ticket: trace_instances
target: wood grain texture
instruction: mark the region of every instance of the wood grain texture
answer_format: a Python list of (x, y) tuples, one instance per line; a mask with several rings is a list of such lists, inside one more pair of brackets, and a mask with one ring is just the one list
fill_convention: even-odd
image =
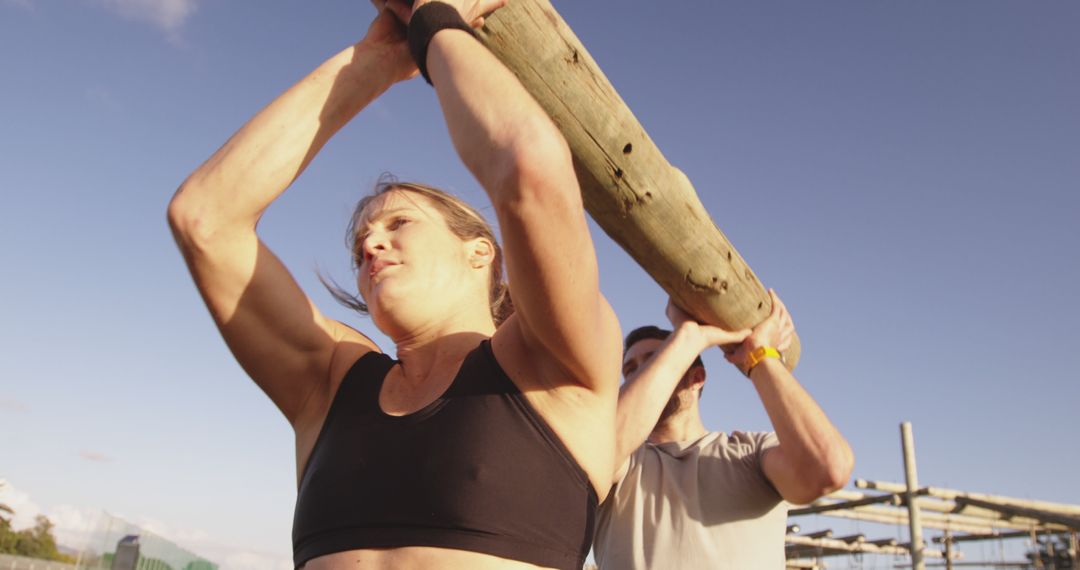
[[(683, 309), (701, 321), (730, 329), (750, 328), (765, 319), (772, 308), (768, 294), (752, 270), (712, 220), (687, 177), (667, 161), (564, 20), (547, 0), (514, 0), (487, 19), (480, 38), (517, 77), (561, 129), (571, 149), (586, 209), (607, 234), (630, 254)], [(800, 356), (800, 343), (797, 337), (785, 355), (787, 366), (793, 369)]]

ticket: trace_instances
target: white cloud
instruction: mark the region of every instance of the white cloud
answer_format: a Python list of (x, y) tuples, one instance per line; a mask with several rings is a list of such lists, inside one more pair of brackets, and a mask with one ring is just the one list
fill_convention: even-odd
[(289, 570), (293, 568), (292, 560), (287, 555), (262, 552), (257, 550), (232, 547), (216, 541), (205, 531), (198, 529), (178, 529), (154, 519), (144, 518), (135, 521), (138, 527), (162, 537), (200, 556), (219, 564), (222, 570)]
[(98, 523), (102, 516), (100, 510), (81, 508), (69, 505), (59, 505), (48, 510), (46, 515), (54, 525), (53, 533), (59, 544), (72, 548), (84, 548), (93, 535)]
[(186, 21), (196, 10), (196, 0), (101, 0), (104, 6), (111, 11), (123, 17), (136, 21), (146, 22), (154, 25), (171, 34), (176, 34)]
[(16, 488), (9, 482), (0, 478), (0, 503), (5, 504), (13, 510), (12, 527), (18, 529), (33, 527), (37, 515), (46, 515), (54, 525), (54, 535), (60, 544), (71, 547), (79, 547), (83, 545), (93, 529), (100, 513), (95, 510), (78, 508), (67, 505), (61, 505), (52, 509), (44, 510), (30, 498), (28, 494)]
[(88, 461), (108, 463), (113, 461), (112, 458), (104, 454), (97, 452), (84, 450), (79, 452), (79, 456), (83, 459)]
[(178, 529), (161, 521), (155, 519), (143, 517), (135, 520), (135, 524), (142, 529), (180, 545), (191, 545), (202, 542), (207, 542), (210, 538), (209, 534), (200, 529)]
[(0, 398), (0, 411), (20, 413), (29, 411), (29, 407), (23, 403), (17, 400), (9, 398)]
[(293, 568), (292, 560), (287, 553), (271, 553), (253, 549), (232, 546), (220, 543), (204, 530), (177, 528), (153, 518), (143, 517), (132, 519), (136, 526), (143, 530), (161, 537), (199, 556), (219, 564), (221, 570), (289, 570)]
[(13, 528), (19, 529), (34, 525), (34, 518), (41, 513), (40, 507), (32, 501), (27, 493), (18, 490), (7, 481), (0, 478), (0, 503), (7, 505), (14, 511), (14, 515), (11, 520)]
[(198, 529), (176, 529), (159, 521), (144, 518), (137, 521), (137, 525), (143, 529), (169, 540), (198, 555), (219, 564), (221, 570), (289, 570), (293, 568), (292, 560), (287, 555), (262, 552), (257, 550), (232, 547), (216, 541), (206, 532)]

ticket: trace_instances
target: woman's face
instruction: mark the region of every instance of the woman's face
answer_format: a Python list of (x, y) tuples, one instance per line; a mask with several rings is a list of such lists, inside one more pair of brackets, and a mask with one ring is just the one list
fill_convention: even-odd
[[(426, 197), (416, 193), (400, 190), (393, 190), (382, 195), (367, 206), (357, 227), (356, 254), (358, 265), (358, 288), (376, 325), (387, 333), (401, 325), (423, 322), (442, 315), (445, 310), (463, 304), (465, 298), (476, 294), (477, 271), (471, 259), (470, 243), (460, 239), (450, 230), (440, 210)], [(486, 307), (486, 290), (481, 290), (482, 300)]]

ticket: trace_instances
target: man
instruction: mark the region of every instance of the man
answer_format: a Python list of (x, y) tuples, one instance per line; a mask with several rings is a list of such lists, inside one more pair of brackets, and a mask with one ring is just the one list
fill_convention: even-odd
[[(634, 330), (626, 338), (623, 373), (625, 378), (618, 400), (616, 462), (620, 467), (613, 480), (614, 488), (602, 505), (594, 545), (595, 557), (601, 570), (736, 569), (740, 570), (783, 569), (787, 503), (805, 504), (846, 484), (854, 462), (850, 447), (814, 401), (784, 366), (781, 353), (789, 347), (795, 331), (789, 313), (771, 289), (772, 307), (771, 315), (754, 329), (733, 332), (697, 323), (669, 302), (668, 315), (674, 326), (674, 333), (650, 326)], [(699, 400), (706, 376), (699, 353), (710, 346), (724, 346), (727, 359), (738, 367), (754, 385), (776, 432), (709, 432), (700, 417)]]

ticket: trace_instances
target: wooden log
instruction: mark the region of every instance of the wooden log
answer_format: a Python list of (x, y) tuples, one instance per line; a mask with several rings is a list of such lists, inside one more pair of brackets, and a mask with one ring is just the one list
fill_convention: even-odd
[[(948, 555), (944, 549), (939, 551), (937, 550), (926, 550), (930, 557), (943, 558)], [(951, 555), (955, 559), (962, 559), (965, 555), (961, 552), (952, 552)], [(898, 547), (906, 550), (910, 550), (910, 543), (898, 543)]]
[(867, 541), (864, 534), (859, 533), (859, 534), (850, 535), (838, 537), (834, 537), (838, 540), (851, 544), (862, 543)]
[(896, 507), (902, 502), (898, 495), (890, 494), (885, 495), (869, 496), (860, 499), (847, 501), (837, 501), (819, 500), (812, 504), (806, 507), (789, 510), (789, 516), (795, 516), (824, 513), (834, 510), (848, 509), (863, 506), (886, 503)]
[(892, 493), (905, 493), (907, 489), (906, 485), (898, 483), (879, 481), (875, 481), (857, 478), (854, 483), (857, 488), (864, 489), (868, 489), (882, 491)]
[(1053, 524), (1065, 526), (1072, 530), (1080, 530), (1080, 517), (1073, 516), (1037, 509), (992, 501), (987, 501), (965, 496), (959, 496), (954, 500), (961, 509), (969, 505), (998, 512), (1009, 517), (1025, 517), (1037, 520), (1044, 524)]
[[(952, 536), (950, 540), (954, 543), (963, 542), (975, 542), (993, 540), (1001, 540), (1019, 538), (1030, 539), (1031, 531), (1013, 531), (1007, 532), (991, 531), (984, 533), (977, 533)], [(932, 542), (939, 543), (944, 543), (944, 537), (935, 537)]]
[(792, 534), (799, 533), (801, 529), (800, 525), (795, 524), (797, 525), (788, 525), (786, 529), (786, 534)]
[[(922, 527), (927, 528), (941, 530), (949, 529), (957, 532), (984, 533), (997, 529), (1022, 530), (1030, 530), (1035, 527), (1017, 524), (1006, 521), (990, 521), (955, 515), (938, 515), (930, 513), (923, 513)], [(857, 510), (846, 510), (832, 511), (823, 515), (834, 517), (878, 523), (892, 526), (908, 524), (906, 512), (901, 510), (875, 507), (865, 507)]]
[[(974, 493), (937, 487), (926, 487), (922, 489), (929, 496), (946, 500), (954, 500), (958, 497), (963, 497), (1008, 504), (1059, 513), (1080, 516), (1080, 505), (1068, 504), (978, 493)], [(902, 493), (907, 489), (903, 484), (880, 481), (873, 481), (862, 479), (856, 479), (855, 484), (857, 488), (877, 490), (892, 493)]]
[[(1021, 570), (1027, 570), (1031, 567), (1031, 563), (1027, 561), (1014, 561), (1010, 562), (1006, 561), (953, 561), (951, 565), (959, 567), (973, 567), (977, 569), (996, 568), (1011, 568)], [(926, 565), (929, 567), (942, 568), (948, 568), (949, 566), (943, 562)], [(909, 565), (895, 565), (894, 568), (907, 568), (912, 567)]]
[[(770, 297), (752, 270), (714, 223), (687, 177), (669, 163), (567, 24), (547, 0), (514, 0), (488, 18), (479, 35), (484, 43), (512, 71), (558, 126), (570, 146), (587, 211), (611, 238), (622, 246), (685, 311), (702, 321), (734, 330), (753, 326), (765, 319), (771, 310)], [(800, 344), (797, 338), (785, 355), (786, 366), (793, 369), (799, 358)]]
[(921, 503), (922, 509), (984, 519), (990, 521), (1006, 521), (1020, 525), (1026, 525), (1030, 527), (1038, 527), (1044, 530), (1055, 531), (1067, 530), (1067, 526), (1015, 514), (1008, 514), (967, 504), (960, 505), (952, 501), (928, 501)]
[(825, 496), (826, 499), (851, 501), (852, 500), (860, 500), (869, 497), (876, 497), (882, 495), (863, 493), (864, 492), (853, 491), (846, 489), (840, 489)]
[(809, 538), (832, 538), (833, 532), (830, 528), (825, 530), (817, 531), (800, 535)]
[[(922, 514), (923, 520), (939, 523), (942, 529), (947, 528), (951, 525), (956, 525), (968, 527), (980, 527), (984, 529), (995, 529), (1028, 530), (1032, 529), (1047, 530), (1046, 526), (1032, 519), (1017, 520), (997, 519), (991, 519), (948, 513), (938, 513), (926, 512)], [(881, 507), (865, 507), (855, 512), (867, 512), (880, 515), (897, 517), (907, 522), (905, 510), (893, 509)], [(953, 530), (964, 531), (963, 529), (954, 527)]]
[(851, 551), (833, 549), (818, 547), (808, 547), (800, 546), (798, 547), (790, 547), (785, 550), (785, 556), (793, 558), (803, 558), (810, 557), (823, 558), (831, 556), (844, 555), (849, 554)]
[[(941, 513), (958, 514), (967, 517), (973, 517), (993, 521), (1008, 521), (1026, 527), (1041, 527), (1047, 530), (1065, 530), (1069, 527), (1052, 523), (1048, 523), (1028, 517), (1004, 514), (1000, 512), (982, 508), (967, 504), (960, 506), (954, 501), (930, 498), (922, 500), (919, 508), (924, 511), (931, 511)], [(928, 490), (923, 487), (923, 491)]]
[[(810, 555), (822, 557), (853, 553), (886, 554), (895, 555), (906, 555), (910, 552), (906, 546), (899, 546), (877, 545), (866, 542), (849, 543), (837, 539), (825, 538), (812, 539), (807, 537), (795, 536), (787, 536), (786, 539), (788, 555), (806, 556)], [(944, 556), (944, 552), (934, 549), (925, 549), (924, 553), (927, 557), (940, 558)], [(960, 552), (955, 554), (960, 557)]]

